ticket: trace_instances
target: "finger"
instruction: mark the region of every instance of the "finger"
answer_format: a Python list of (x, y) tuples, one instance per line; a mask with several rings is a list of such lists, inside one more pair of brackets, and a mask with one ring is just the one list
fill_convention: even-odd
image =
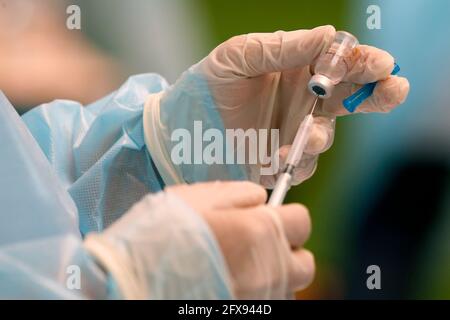
[[(409, 83), (407, 79), (396, 76), (389, 76), (388, 79), (379, 81), (371, 97), (365, 100), (356, 110), (356, 112), (388, 112), (394, 107), (404, 102), (409, 92)], [(350, 83), (341, 83), (335, 89), (331, 98), (325, 101), (322, 107), (322, 111), (337, 116), (347, 115), (350, 114), (344, 107), (342, 101), (358, 90), (362, 86), (357, 86)]]
[(291, 145), (285, 145), (281, 147), (280, 147), (278, 151), (279, 157), (279, 166), (280, 170), (283, 170), (286, 164), (286, 162), (289, 152), (291, 148)]
[[(314, 173), (317, 167), (318, 155), (313, 155), (305, 153), (295, 169), (292, 176), (292, 180), (291, 184), (295, 186), (298, 185), (311, 177)], [(291, 145), (284, 145), (279, 150), (279, 165), (280, 171), (284, 169), (286, 164), (286, 160), (291, 147)]]
[(220, 77), (252, 77), (268, 73), (287, 70), (306, 66), (310, 64), (325, 50), (329, 47), (335, 36), (335, 29), (331, 26), (324, 26), (309, 30), (300, 30), (288, 32), (280, 31), (273, 33), (256, 33), (234, 37), (224, 43), (214, 50), (205, 62), (214, 74)]
[(352, 67), (348, 72), (343, 81), (359, 84), (364, 84), (374, 82), (380, 80), (387, 79), (391, 73), (394, 67), (394, 58), (386, 51), (370, 46), (361, 45), (357, 47), (358, 57), (353, 63)]
[[(314, 123), (311, 129), (310, 135), (304, 151), (307, 154), (312, 155), (316, 155), (324, 152), (330, 148), (333, 142), (334, 136), (335, 118), (329, 118), (321, 116), (315, 116), (314, 119)], [(279, 149), (280, 167), (281, 168), (284, 166), (290, 150), (292, 145), (284, 145)]]
[(347, 82), (343, 82), (338, 85), (334, 88), (333, 94), (331, 98), (324, 101), (322, 105), (320, 110), (325, 113), (330, 115), (337, 116), (347, 115), (351, 113), (345, 108), (343, 104), (343, 100), (350, 96), (355, 92), (361, 87), (351, 83)]
[(265, 189), (261, 186), (252, 182), (246, 181), (237, 181), (233, 182), (219, 182), (220, 193), (223, 198), (227, 198), (228, 204), (224, 206), (224, 208), (237, 207), (250, 207), (257, 206), (263, 204), (267, 201), (267, 193)]
[(409, 87), (409, 82), (406, 78), (394, 76), (390, 76), (387, 80), (379, 81), (376, 86), (372, 96), (371, 96), (365, 101), (361, 105), (357, 110), (359, 112), (381, 112), (385, 113), (390, 111), (397, 106), (403, 103), (406, 99), (408, 95), (410, 86)]
[(167, 188), (167, 192), (174, 193), (182, 198), (188, 203), (192, 205), (195, 209), (200, 210), (206, 208), (222, 209), (257, 206), (263, 204), (267, 201), (267, 192), (262, 186), (248, 181), (237, 181), (223, 182), (215, 181), (217, 182), (200, 183), (189, 185), (178, 185)]
[(311, 284), (314, 278), (315, 274), (315, 262), (313, 254), (309, 251), (305, 249), (301, 249), (292, 253), (292, 260), (290, 272), (289, 283), (289, 287), (294, 291), (305, 289), (307, 287)]
[(290, 245), (294, 247), (302, 246), (306, 241), (309, 237), (311, 232), (311, 222), (308, 210), (306, 207), (300, 204), (290, 204), (276, 208), (284, 229), (287, 238)]
[(334, 129), (335, 119), (330, 119), (322, 116), (318, 116), (314, 118), (314, 124), (311, 131), (307, 144), (305, 148), (305, 153), (312, 155), (316, 155), (324, 152), (330, 148), (332, 144), (334, 136)]
[(293, 176), (291, 183), (294, 186), (296, 186), (307, 180), (313, 176), (317, 168), (318, 159), (318, 155), (312, 156), (314, 155), (311, 155), (305, 154), (297, 167), (294, 169)]

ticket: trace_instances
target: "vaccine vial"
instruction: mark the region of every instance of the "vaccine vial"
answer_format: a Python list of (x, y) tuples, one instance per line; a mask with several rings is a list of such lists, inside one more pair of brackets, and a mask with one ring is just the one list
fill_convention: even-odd
[(324, 99), (331, 97), (334, 87), (339, 83), (340, 83), (349, 70), (354, 50), (359, 43), (356, 37), (349, 33), (342, 31), (338, 31), (333, 42), (327, 51), (319, 57), (314, 68), (314, 74), (309, 83), (308, 86), (311, 92), (321, 98)]

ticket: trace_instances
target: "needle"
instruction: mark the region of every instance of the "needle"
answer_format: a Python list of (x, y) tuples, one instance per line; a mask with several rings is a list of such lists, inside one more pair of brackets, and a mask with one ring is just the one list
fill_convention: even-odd
[(316, 96), (316, 97), (314, 101), (313, 106), (311, 110), (310, 115), (312, 115), (315, 110), (316, 107), (318, 103), (319, 97), (320, 96)]

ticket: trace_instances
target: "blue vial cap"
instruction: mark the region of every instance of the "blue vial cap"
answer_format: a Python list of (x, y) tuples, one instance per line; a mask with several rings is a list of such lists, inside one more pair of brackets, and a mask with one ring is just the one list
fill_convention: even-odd
[[(372, 82), (374, 83), (369, 83), (365, 85), (353, 94), (345, 99), (343, 101), (343, 106), (351, 113), (353, 113), (357, 108), (360, 105), (369, 97), (373, 94), (377, 82)], [(400, 69), (399, 65), (395, 63), (394, 68), (391, 74), (391, 75), (395, 75), (399, 73)]]

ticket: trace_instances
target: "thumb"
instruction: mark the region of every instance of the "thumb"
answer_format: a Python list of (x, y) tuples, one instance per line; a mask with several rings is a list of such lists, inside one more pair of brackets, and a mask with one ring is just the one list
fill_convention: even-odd
[(309, 65), (325, 50), (330, 46), (334, 38), (336, 31), (333, 26), (323, 26), (310, 30), (300, 30), (288, 32), (280, 31), (273, 33), (256, 33), (238, 36), (232, 38), (216, 48), (204, 62), (206, 67), (210, 72), (218, 77), (226, 77), (230, 78), (241, 77), (253, 77), (268, 73), (281, 71), (303, 67)]
[(307, 144), (305, 148), (305, 153), (312, 155), (317, 155), (326, 151), (330, 148), (332, 144), (334, 139), (335, 127), (335, 118), (330, 118), (322, 116), (315, 116), (314, 119), (314, 124), (311, 131)]
[[(330, 148), (332, 144), (334, 139), (335, 129), (335, 117), (315, 116), (313, 126), (312, 126), (308, 140), (304, 150), (305, 155), (317, 155), (322, 153), (326, 151)], [(292, 145), (283, 145), (279, 150), (281, 168), (283, 167), (290, 151)], [(290, 138), (292, 142), (295, 138)], [(296, 132), (291, 133), (295, 136)]]
[(179, 185), (168, 187), (165, 192), (174, 194), (183, 200), (195, 210), (200, 211), (215, 209), (217, 210), (235, 208), (243, 208), (256, 206), (264, 204), (267, 199), (267, 194), (264, 188), (259, 185), (245, 181), (233, 181), (223, 182), (217, 181), (213, 182), (200, 183), (189, 185)]

